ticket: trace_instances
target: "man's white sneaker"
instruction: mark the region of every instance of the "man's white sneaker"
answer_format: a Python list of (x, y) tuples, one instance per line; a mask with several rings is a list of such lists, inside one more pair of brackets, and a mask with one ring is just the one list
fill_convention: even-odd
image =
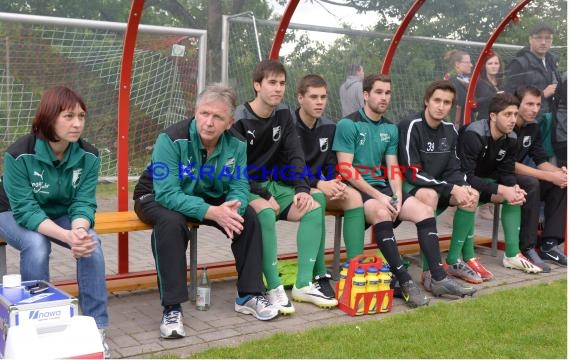
[(236, 298), (235, 306), (234, 307), (235, 311), (240, 313), (247, 314), (251, 314), (259, 320), (265, 321), (274, 319), (279, 316), (279, 312), (277, 308), (272, 305), (264, 296), (260, 295), (252, 295), (242, 298)]
[(180, 338), (186, 336), (182, 320), (183, 316), (181, 311), (176, 310), (172, 310), (163, 314), (162, 321), (160, 327), (160, 333), (162, 338), (171, 339)]
[(321, 290), (317, 283), (309, 283), (309, 285), (299, 289), (294, 285), (292, 292), (292, 296), (293, 300), (300, 302), (309, 302), (314, 304), (322, 308), (332, 308), (337, 306), (338, 302), (336, 298), (325, 295)]
[(279, 285), (278, 287), (267, 292), (267, 297), (270, 303), (279, 310), (279, 312), (285, 315), (293, 314), (295, 311), (293, 304), (289, 300), (285, 291), (283, 285)]
[(516, 256), (512, 257), (508, 257), (504, 256), (503, 259), (503, 266), (506, 268), (510, 268), (520, 270), (527, 273), (538, 273), (543, 272), (541, 268), (535, 265), (527, 259), (519, 252)]

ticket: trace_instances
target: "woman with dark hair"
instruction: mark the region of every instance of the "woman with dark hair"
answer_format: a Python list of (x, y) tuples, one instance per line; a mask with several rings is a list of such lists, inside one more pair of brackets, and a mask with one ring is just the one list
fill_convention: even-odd
[(501, 60), (497, 54), (494, 54), (485, 60), (485, 64), (481, 71), (480, 76), (477, 82), (475, 96), (477, 100), (477, 120), (484, 119), (488, 119), (489, 115), (489, 105), (490, 101), (496, 94), (504, 92), (502, 72), (502, 65)]
[(30, 134), (24, 135), (9, 146), (4, 155), (4, 173), (0, 186), (0, 235), (7, 243), (20, 251), (20, 272), (24, 281), (35, 280), (49, 281), (49, 259), (52, 243), (69, 248), (77, 266), (77, 279), (79, 290), (79, 305), (84, 315), (93, 317), (100, 331), (106, 357), (110, 357), (105, 338), (105, 329), (108, 325), (107, 298), (104, 258), (99, 238), (93, 229), (96, 206), (96, 190), (100, 161), (97, 149), (80, 138), (84, 129), (87, 108), (82, 98), (71, 89), (59, 85), (46, 91), (40, 101)]

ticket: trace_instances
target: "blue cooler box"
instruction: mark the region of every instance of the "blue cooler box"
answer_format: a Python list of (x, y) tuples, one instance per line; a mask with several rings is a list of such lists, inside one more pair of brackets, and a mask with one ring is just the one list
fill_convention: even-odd
[[(49, 283), (42, 281), (24, 281), (20, 287), (6, 288), (0, 285), (0, 323), (2, 330), (2, 336), (0, 339), (0, 355), (4, 357), (6, 341), (8, 330), (12, 327), (23, 325), (32, 324), (38, 327), (48, 327), (69, 319), (74, 316), (78, 315), (78, 300), (70, 295), (54, 287)], [(39, 283), (40, 287), (46, 287), (39, 292), (35, 293), (31, 293), (26, 287), (35, 285)]]

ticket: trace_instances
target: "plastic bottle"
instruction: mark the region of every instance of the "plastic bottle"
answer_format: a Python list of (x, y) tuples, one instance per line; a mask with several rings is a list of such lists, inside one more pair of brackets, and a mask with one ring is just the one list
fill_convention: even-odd
[[(379, 278), (379, 290), (384, 291), (390, 291), (390, 284), (392, 279), (389, 267), (385, 265), (380, 269)], [(379, 312), (389, 312), (389, 294), (385, 294)]]
[(339, 299), (340, 301), (344, 288), (346, 279), (348, 274), (349, 262), (346, 262), (342, 264), (341, 270), (339, 274), (339, 279), (337, 295), (337, 299)]
[(362, 315), (364, 306), (364, 297), (360, 298), (360, 299), (357, 305), (356, 300), (356, 295), (360, 293), (365, 293), (366, 289), (366, 284), (365, 271), (359, 266), (355, 271), (354, 275), (352, 279), (352, 284), (350, 306), (352, 309), (356, 309), (356, 315)]
[(197, 286), (196, 293), (196, 310), (207, 311), (210, 307), (210, 302), (211, 284), (207, 273), (207, 269), (205, 266), (204, 268)]
[[(366, 293), (374, 293), (379, 290), (379, 283), (378, 270), (375, 266), (370, 266), (367, 271), (366, 276)], [(368, 310), (368, 314), (373, 314), (377, 312), (377, 300), (376, 293), (370, 297), (371, 298)]]
[(398, 201), (398, 196), (395, 194), (393, 194), (391, 200), (390, 199), (390, 203), (394, 209), (397, 205)]

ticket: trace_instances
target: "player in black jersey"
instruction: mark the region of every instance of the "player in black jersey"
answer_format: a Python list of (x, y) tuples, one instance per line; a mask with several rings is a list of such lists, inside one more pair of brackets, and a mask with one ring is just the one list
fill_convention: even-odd
[[(254, 99), (238, 107), (235, 112), (235, 122), (233, 127), (247, 139), (247, 152), (248, 174), (251, 188), (250, 205), (257, 211), (261, 226), (263, 241), (263, 270), (267, 281), (268, 299), (285, 314), (293, 313), (294, 309), (281, 283), (277, 269), (277, 239), (275, 227), (276, 219), (299, 222), (297, 237), (297, 276), (292, 292), (293, 299), (297, 301), (311, 302), (320, 307), (331, 308), (338, 304), (324, 265), (324, 257), (319, 254), (324, 233), (323, 209), (311, 195), (311, 190), (305, 168), (304, 155), (295, 131), (289, 107), (281, 104), (284, 96), (286, 79), (286, 71), (283, 65), (275, 60), (264, 60), (256, 65), (252, 77), (253, 87), (256, 95)], [(317, 260), (323, 263), (317, 265)]]
[(515, 173), (516, 135), (513, 131), (516, 121), (519, 102), (517, 98), (507, 93), (501, 93), (492, 98), (489, 107), (489, 119), (476, 121), (460, 130), (458, 143), (459, 157), (461, 161), (462, 170), (466, 173), (468, 183), (480, 192), (480, 203), (503, 203), (501, 215), (505, 238), (505, 253), (503, 259), (503, 265), (507, 268), (511, 268), (530, 273), (537, 273), (543, 270), (534, 265), (519, 252), (519, 233), (521, 217), (521, 206), (525, 201), (526, 192), (517, 185)]
[[(299, 106), (292, 115), (294, 119), (297, 133), (303, 149), (306, 163), (311, 172), (309, 183), (312, 189), (319, 189), (313, 196), (320, 204), (323, 209), (344, 210), (344, 220), (343, 235), (346, 247), (348, 260), (363, 253), (365, 223), (363, 206), (361, 196), (357, 191), (343, 183), (337, 176), (336, 167), (337, 163), (336, 156), (332, 150), (332, 146), (336, 126), (331, 120), (323, 116), (327, 102), (327, 83), (320, 75), (309, 74), (303, 77), (297, 84), (297, 98)], [(322, 248), (319, 252), (319, 256), (324, 256), (324, 237), (321, 243)], [(323, 262), (317, 261), (317, 265)]]
[[(567, 171), (565, 167), (560, 168), (548, 162), (548, 157), (542, 146), (540, 129), (535, 120), (541, 108), (541, 92), (538, 88), (531, 86), (526, 86), (518, 89), (515, 93), (520, 102), (515, 129), (518, 147), (516, 156), (515, 171), (517, 178), (517, 183), (527, 192), (526, 201), (522, 208), (522, 214), (519, 247), (524, 256), (545, 272), (550, 272), (550, 266), (542, 260), (548, 260), (563, 266), (567, 266), (567, 258), (558, 248), (558, 244), (564, 240), (566, 217), (567, 191)], [(537, 234), (541, 201), (544, 201), (544, 228), (541, 239), (541, 250), (540, 254), (534, 249), (537, 245)]]
[[(465, 173), (461, 171), (461, 166), (456, 151), (458, 133), (453, 124), (445, 121), (454, 103), (456, 90), (451, 82), (446, 80), (438, 80), (431, 83), (426, 89), (424, 97), (424, 111), (410, 119), (402, 121), (398, 124), (400, 137), (399, 148), (399, 162), (406, 167), (404, 189), (440, 214), (449, 206), (457, 206), (453, 221), (453, 229), (449, 251), (446, 260), (448, 265), (447, 273), (471, 283), (480, 283), (484, 280), (491, 280), (493, 276), (479, 261), (475, 256), (473, 237), (476, 210), (480, 194), (467, 183)], [(422, 282), (427, 291), (431, 289), (431, 277), (425, 260), (422, 256), (423, 269)], [(416, 172), (411, 170), (417, 168)]]

